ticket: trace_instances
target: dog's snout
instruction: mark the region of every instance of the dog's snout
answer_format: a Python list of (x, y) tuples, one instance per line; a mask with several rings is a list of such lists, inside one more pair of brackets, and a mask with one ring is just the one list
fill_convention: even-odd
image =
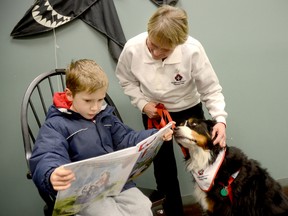
[(173, 130), (173, 134), (176, 135), (180, 133), (181, 131), (179, 126), (176, 126)]

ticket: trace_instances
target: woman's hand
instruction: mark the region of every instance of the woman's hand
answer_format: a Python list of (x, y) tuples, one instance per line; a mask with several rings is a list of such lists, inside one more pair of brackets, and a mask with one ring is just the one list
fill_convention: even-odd
[(153, 118), (158, 118), (159, 116), (158, 111), (157, 113), (157, 109), (156, 107), (157, 103), (151, 102), (149, 102), (144, 106), (143, 111), (148, 117), (148, 118), (152, 119)]
[(225, 147), (226, 145), (226, 125), (223, 123), (220, 122), (216, 123), (216, 125), (214, 125), (212, 133), (212, 139), (216, 138), (215, 139), (213, 142), (214, 145), (220, 143), (218, 144), (222, 147)]

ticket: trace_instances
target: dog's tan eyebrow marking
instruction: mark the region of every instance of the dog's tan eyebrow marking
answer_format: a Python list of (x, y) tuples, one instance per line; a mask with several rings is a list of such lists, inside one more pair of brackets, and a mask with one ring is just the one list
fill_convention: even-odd
[(196, 144), (205, 148), (206, 148), (207, 141), (207, 137), (198, 133), (194, 131), (192, 131), (192, 135), (195, 139), (196, 140), (197, 140)]

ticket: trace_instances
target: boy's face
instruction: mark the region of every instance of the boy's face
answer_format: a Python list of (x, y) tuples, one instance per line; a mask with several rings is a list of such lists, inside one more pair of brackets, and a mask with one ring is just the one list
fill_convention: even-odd
[(73, 96), (71, 91), (67, 88), (66, 87), (65, 93), (66, 91), (66, 96), (69, 101), (72, 101), (72, 105), (71, 105), (70, 109), (82, 115), (84, 118), (89, 119), (93, 119), (95, 115), (97, 115), (101, 110), (102, 105), (104, 101), (104, 99), (106, 95), (106, 88), (102, 88), (92, 93), (87, 93), (89, 92), (84, 91), (77, 93)]

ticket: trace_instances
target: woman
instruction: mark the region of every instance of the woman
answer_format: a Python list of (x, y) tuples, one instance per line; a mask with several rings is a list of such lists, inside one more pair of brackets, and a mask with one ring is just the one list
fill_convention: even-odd
[[(185, 11), (176, 7), (165, 5), (158, 8), (156, 12), (150, 18), (148, 24), (147, 32), (142, 33), (128, 40), (119, 58), (116, 70), (116, 74), (123, 89), (125, 94), (129, 96), (132, 104), (141, 110), (144, 125), (147, 129), (147, 122), (148, 118), (159, 118), (157, 111), (156, 105), (160, 103), (164, 105), (170, 113), (176, 125), (190, 117), (204, 118), (204, 113), (202, 107), (202, 103), (204, 104), (212, 118), (218, 122), (213, 129), (214, 144), (220, 144), (223, 148), (226, 144), (226, 120), (227, 114), (224, 109), (225, 105), (224, 97), (222, 93), (222, 88), (202, 45), (199, 41), (188, 35), (188, 26), (187, 15)], [(181, 196), (177, 174), (177, 170), (175, 158), (173, 150), (173, 142), (171, 141), (163, 144), (157, 156), (154, 160), (154, 173), (156, 180), (158, 191), (165, 195), (164, 212), (168, 215), (179, 216), (184, 215), (183, 210)]]

